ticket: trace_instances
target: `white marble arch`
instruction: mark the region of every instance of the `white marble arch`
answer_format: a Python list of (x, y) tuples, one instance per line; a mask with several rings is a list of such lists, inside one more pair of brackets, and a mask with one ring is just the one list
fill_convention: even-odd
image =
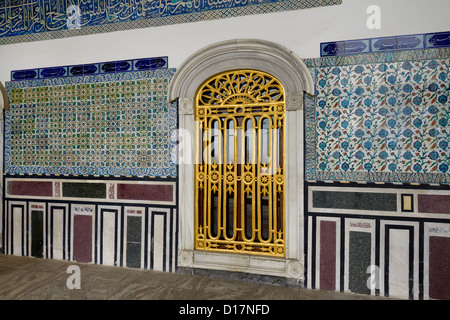
[[(178, 69), (170, 84), (169, 93), (170, 102), (178, 99), (179, 117), (179, 128), (185, 132), (190, 132), (192, 139), (194, 132), (194, 97), (201, 84), (210, 77), (221, 72), (239, 69), (252, 69), (266, 72), (277, 78), (283, 84), (286, 94), (286, 171), (286, 258), (278, 258), (228, 253), (218, 253), (194, 250), (194, 169), (193, 158), (187, 162), (185, 156), (179, 164), (179, 208), (180, 212), (178, 266), (183, 267), (245, 272), (291, 278), (300, 283), (303, 279), (303, 267), (304, 207), (303, 184), (304, 178), (303, 165), (304, 144), (303, 115), (304, 93), (314, 95), (314, 85), (312, 77), (306, 66), (293, 52), (278, 44), (268, 41), (249, 39), (235, 39), (212, 44), (198, 51), (188, 58)], [(193, 140), (184, 146), (194, 146)]]

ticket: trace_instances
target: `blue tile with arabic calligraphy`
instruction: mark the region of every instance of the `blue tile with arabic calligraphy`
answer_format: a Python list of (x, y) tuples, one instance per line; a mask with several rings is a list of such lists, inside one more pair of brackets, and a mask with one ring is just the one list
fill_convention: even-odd
[(167, 59), (161, 58), (155, 58), (151, 59), (142, 59), (134, 60), (134, 69), (137, 70), (146, 70), (150, 69), (161, 68), (165, 66), (167, 66)]
[(424, 49), (429, 48), (450, 47), (450, 31), (448, 32), (444, 32), (397, 36), (355, 40), (343, 41), (338, 41), (321, 43), (320, 48), (320, 53), (321, 57), (332, 56), (336, 56), (366, 53), (398, 51)]
[(12, 71), (11, 75), (11, 79), (12, 81), (17, 80), (34, 79), (37, 79), (38, 77), (38, 71), (36, 70), (20, 70), (18, 71)]
[(389, 37), (377, 38), (371, 40), (372, 44), (372, 52), (385, 51), (389, 51), (393, 50), (397, 51), (401, 50), (422, 49), (424, 48), (423, 39), (423, 35), (409, 35), (407, 36)]
[(355, 54), (366, 53), (370, 52), (370, 42), (369, 38), (364, 40), (355, 40), (347, 41), (333, 42), (321, 43), (321, 56), (329, 56), (344, 55)]
[(98, 71), (99, 69), (97, 64), (88, 64), (86, 65), (81, 65), (69, 66), (69, 75), (72, 76), (78, 76), (87, 75), (98, 74)]
[(54, 68), (46, 68), (40, 69), (40, 78), (44, 78), (61, 77), (65, 76), (67, 73), (67, 67), (56, 67)]
[(24, 70), (15, 70), (11, 72), (11, 81), (54, 78), (78, 76), (113, 73), (148, 70), (168, 69), (168, 57), (155, 57), (153, 58), (143, 58), (131, 60), (106, 62), (80, 65), (64, 66), (58, 66), (45, 68)]
[(448, 32), (436, 33), (425, 34), (426, 41), (425, 43), (427, 48), (440, 47), (450, 47), (450, 31)]
[(120, 72), (131, 71), (132, 69), (132, 62), (130, 61), (118, 61), (114, 62), (108, 62), (100, 64), (100, 72), (103, 73)]

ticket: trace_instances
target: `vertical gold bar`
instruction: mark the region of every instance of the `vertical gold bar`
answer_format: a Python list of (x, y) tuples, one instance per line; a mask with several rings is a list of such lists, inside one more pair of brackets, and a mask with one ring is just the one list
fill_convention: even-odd
[[(245, 190), (244, 186), (241, 183), (239, 187), (240, 207), (240, 213), (236, 212), (235, 214), (239, 216), (240, 220), (240, 229), (241, 239), (244, 241), (248, 241), (246, 234), (246, 225), (245, 202), (245, 194), (244, 190)], [(240, 172), (241, 177), (243, 172), (245, 172), (245, 119), (241, 119), (241, 123), (237, 126), (239, 134), (239, 148), (240, 152), (239, 156), (240, 160), (239, 162)]]
[[(234, 228), (233, 241), (239, 241), (241, 237), (241, 221), (238, 213), (241, 209), (238, 207), (240, 203), (240, 186), (241, 185), (237, 184), (234, 194), (233, 209), (233, 220)], [(241, 134), (239, 124), (236, 119), (235, 128), (235, 139), (234, 152), (235, 168), (236, 176), (241, 169), (241, 159), (240, 144)]]
[(217, 161), (218, 165), (219, 177), (217, 189), (218, 196), (217, 215), (216, 221), (217, 225), (217, 239), (220, 239), (221, 235), (222, 217), (222, 208), (221, 204), (223, 199), (222, 185), (226, 184), (224, 180), (224, 168), (223, 147), (223, 143), (222, 138), (223, 140), (222, 130), (223, 128), (221, 118), (217, 118), (218, 126), (217, 130), (218, 138), (217, 146), (218, 154)]
[[(223, 125), (223, 130), (225, 133), (224, 135), (222, 131), (223, 141), (223, 164), (224, 170), (223, 177), (226, 179), (222, 185), (223, 200), (222, 203), (222, 217), (221, 234), (224, 239), (228, 239), (226, 232), (227, 225), (226, 221), (228, 212), (227, 213), (228, 197), (228, 191), (227, 193), (228, 185), (227, 175), (228, 173), (228, 154), (227, 150), (228, 146), (228, 118), (225, 118)], [(219, 205), (220, 207), (220, 202)]]
[(257, 192), (255, 192), (255, 182), (256, 184), (255, 178), (256, 174), (255, 169), (255, 163), (257, 163), (257, 144), (258, 142), (257, 135), (255, 127), (256, 123), (256, 119), (253, 115), (251, 118), (252, 127), (251, 125), (251, 134), (252, 138), (251, 140), (252, 144), (251, 161), (251, 171), (253, 179), (252, 182), (252, 233), (252, 237), (255, 238), (256, 236), (256, 227), (255, 223), (256, 211), (256, 198)]
[(253, 179), (252, 184), (252, 232), (256, 238), (256, 217), (257, 211), (256, 213), (258, 203), (256, 197), (260, 195), (256, 189), (257, 185), (257, 181), (255, 177), (257, 178), (258, 174), (257, 175), (258, 153), (258, 142), (259, 144), (258, 134), (256, 129), (258, 125), (254, 116), (252, 116), (252, 128), (251, 126), (252, 134), (252, 175)]
[(269, 224), (270, 228), (269, 230), (270, 236), (269, 241), (272, 241), (272, 239), (276, 239), (277, 219), (277, 198), (276, 183), (274, 177), (277, 173), (278, 147), (278, 138), (276, 129), (274, 124), (272, 124), (271, 129), (272, 134), (273, 148), (271, 152), (271, 185), (271, 199), (272, 203), (270, 216), (272, 220)]
[[(212, 191), (211, 184), (211, 180), (209, 177), (207, 184), (208, 185), (205, 198), (206, 206), (205, 218), (204, 222), (205, 226), (205, 237), (207, 234), (210, 240), (212, 238), (211, 231), (211, 195)], [(211, 126), (212, 119), (209, 119), (206, 133), (207, 138), (206, 141), (207, 147), (203, 150), (207, 150), (207, 177), (211, 176), (212, 161), (211, 150), (210, 148), (212, 143), (211, 140), (212, 137)]]
[(273, 153), (274, 140), (272, 128), (273, 128), (273, 117), (268, 117), (269, 124), (268, 133), (268, 157), (269, 161), (268, 166), (269, 166), (268, 175), (270, 178), (268, 185), (268, 201), (269, 199), (268, 208), (268, 237), (267, 242), (270, 242), (271, 238), (272, 225), (273, 221), (273, 203), (272, 199), (273, 191), (273, 173), (274, 151)]
[(257, 201), (256, 216), (257, 224), (255, 229), (257, 233), (258, 238), (260, 239), (261, 227), (262, 209), (261, 196), (261, 177), (260, 179), (262, 169), (261, 166), (262, 157), (263, 137), (263, 130), (262, 126), (263, 118), (259, 116), (257, 128), (258, 132), (257, 134), (258, 136), (257, 165), (256, 171), (257, 179), (257, 184), (256, 189)]

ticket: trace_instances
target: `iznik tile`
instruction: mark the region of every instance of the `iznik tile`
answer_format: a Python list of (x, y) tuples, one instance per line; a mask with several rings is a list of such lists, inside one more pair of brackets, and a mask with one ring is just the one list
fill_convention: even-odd
[(450, 183), (450, 60), (450, 53), (444, 58), (353, 64), (342, 63), (330, 66), (313, 68), (316, 88), (316, 97), (306, 103), (307, 149), (307, 179), (316, 180), (336, 180), (433, 183)]
[(10, 109), (5, 118), (5, 174), (57, 174), (80, 175), (121, 175), (144, 176), (176, 176), (176, 165), (170, 161), (170, 152), (173, 146), (169, 136), (176, 128), (176, 106), (167, 101), (167, 92), (170, 81), (175, 73), (174, 69), (101, 74), (90, 76), (86, 76), (6, 82), (6, 86), (11, 100)]

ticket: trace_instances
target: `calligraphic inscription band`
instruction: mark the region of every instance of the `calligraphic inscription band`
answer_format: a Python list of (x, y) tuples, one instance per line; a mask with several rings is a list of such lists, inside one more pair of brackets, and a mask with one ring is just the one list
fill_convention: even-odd
[(281, 11), (295, 10), (340, 4), (342, 0), (200, 0), (95, 0), (91, 1), (73, 0), (54, 0), (50, 1), (38, 0), (31, 0), (27, 1), (0, 1), (0, 44), (35, 41), (115, 31), (191, 22)]

